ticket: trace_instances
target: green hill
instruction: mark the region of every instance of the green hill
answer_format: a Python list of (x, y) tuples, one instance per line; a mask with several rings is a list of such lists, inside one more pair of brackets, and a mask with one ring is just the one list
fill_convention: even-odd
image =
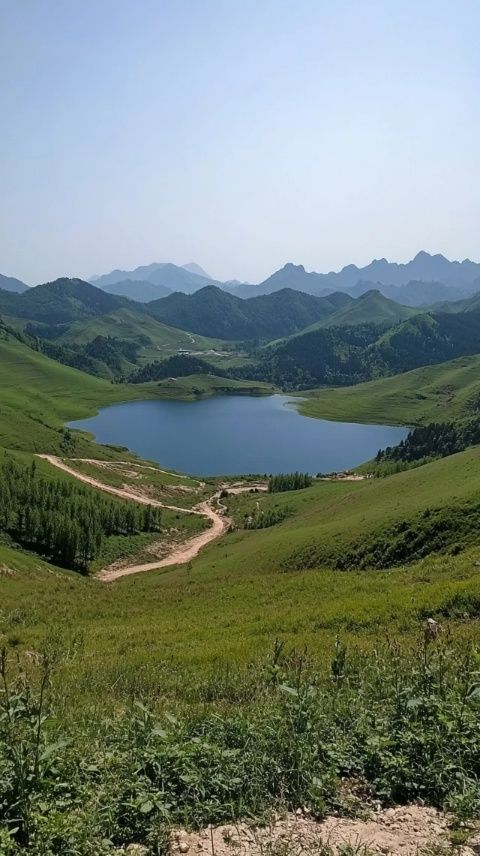
[(169, 325), (200, 334), (221, 339), (272, 339), (288, 335), (304, 328), (313, 322), (326, 317), (351, 300), (347, 295), (339, 294), (330, 295), (326, 298), (318, 298), (288, 289), (243, 300), (212, 285), (190, 295), (176, 293), (147, 305), (148, 311), (156, 318)]
[(205, 351), (215, 349), (218, 342), (198, 335), (194, 336), (182, 330), (170, 327), (145, 313), (133, 303), (116, 309), (106, 314), (90, 319), (87, 323), (83, 321), (75, 321), (60, 338), (60, 342), (83, 344), (93, 340), (97, 336), (111, 336), (141, 345), (140, 357), (142, 362), (170, 356), (180, 350)]
[(398, 374), (422, 366), (438, 364), (462, 356), (480, 353), (480, 313), (473, 312), (453, 313), (427, 313), (417, 314), (385, 330), (374, 324), (346, 325), (308, 331), (260, 351), (256, 364), (239, 368), (238, 372), (247, 378), (266, 381), (290, 389), (305, 389), (316, 386), (346, 386), (379, 377)]
[[(146, 362), (170, 356), (180, 350), (215, 351), (218, 342), (169, 327), (147, 313), (143, 304), (136, 303), (124, 297), (108, 293), (84, 281), (65, 278), (29, 289), (20, 295), (0, 291), (0, 312), (8, 323), (32, 336), (55, 343), (47, 349), (55, 358), (108, 378), (130, 373), (136, 366), (136, 362)], [(99, 338), (121, 340), (113, 343), (117, 351), (126, 351), (120, 357), (117, 370), (112, 373), (111, 369), (100, 362), (91, 360), (91, 355), (80, 349)], [(128, 354), (128, 349), (122, 348), (122, 343), (130, 343), (136, 347)], [(74, 346), (74, 350), (61, 353), (59, 346)], [(100, 350), (105, 347), (105, 341), (99, 341), (93, 349)]]
[(369, 323), (390, 326), (417, 314), (420, 310), (401, 305), (384, 296), (377, 290), (371, 290), (366, 292), (354, 301), (350, 302), (318, 325), (324, 327), (347, 326)]
[(121, 387), (63, 365), (33, 350), (0, 330), (0, 446), (41, 452), (58, 451), (62, 440), (61, 427), (67, 420), (90, 415), (98, 406), (134, 397), (135, 393), (125, 386)]
[[(254, 699), (254, 691), (242, 669), (270, 654), (275, 637), (300, 652), (305, 646), (314, 662), (330, 662), (337, 634), (347, 645), (358, 644), (363, 650), (377, 646), (384, 631), (405, 641), (416, 637), (424, 613), (433, 614), (458, 595), (478, 595), (478, 575), (471, 552), (454, 556), (434, 555), (415, 564), (387, 570), (337, 572), (324, 565), (303, 570), (295, 564), (303, 551), (316, 545), (347, 551), (368, 535), (380, 533), (398, 521), (419, 519), (426, 509), (453, 507), (476, 500), (480, 487), (480, 451), (476, 449), (389, 478), (353, 483), (317, 482), (309, 489), (283, 495), (227, 497), (226, 501), (240, 528), (199, 555), (192, 569), (185, 566), (122, 579), (111, 588), (70, 574), (49, 574), (47, 565), (3, 548), (0, 557), (4, 565), (22, 570), (3, 581), (2, 608), (7, 614), (21, 603), (24, 617), (20, 630), (21, 644), (30, 649), (52, 623), (66, 630), (71, 626), (82, 628), (82, 654), (69, 660), (61, 677), (66, 703), (77, 706), (101, 700), (102, 707), (125, 703), (133, 689), (145, 699), (157, 699), (159, 676), (163, 693), (187, 702), (206, 700), (200, 693), (210, 693), (209, 703), (227, 704)], [(242, 515), (258, 502), (264, 507), (288, 507), (291, 515), (281, 524), (264, 530), (246, 531), (241, 528)], [(95, 680), (88, 679), (95, 663)]]
[(64, 324), (84, 318), (89, 318), (108, 313), (128, 303), (127, 299), (108, 294), (81, 280), (75, 279), (62, 278), (52, 282), (43, 284), (27, 290), (20, 294), (4, 294), (0, 292), (0, 313), (14, 316), (36, 322), (41, 322), (50, 326)]
[(480, 355), (474, 355), (431, 366), (426, 366), (393, 376), (381, 378), (352, 386), (320, 389), (307, 394), (298, 404), (301, 413), (319, 418), (352, 422), (366, 422), (382, 424), (401, 424), (412, 425), (449, 420), (462, 419), (475, 413), (480, 397)]

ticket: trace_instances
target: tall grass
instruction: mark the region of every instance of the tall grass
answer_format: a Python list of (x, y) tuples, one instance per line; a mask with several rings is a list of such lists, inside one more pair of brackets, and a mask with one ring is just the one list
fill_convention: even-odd
[(350, 814), (359, 809), (358, 794), (362, 794), (362, 811), (373, 798), (385, 804), (420, 799), (427, 804), (453, 809), (462, 820), (480, 809), (480, 655), (476, 650), (457, 647), (446, 634), (436, 635), (436, 624), (431, 626), (410, 651), (402, 653), (395, 642), (387, 642), (365, 659), (337, 642), (328, 671), (318, 672), (305, 652), (289, 651), (277, 644), (272, 655), (252, 674), (247, 702), (237, 707), (210, 703), (171, 714), (165, 706), (151, 710), (138, 698), (117, 715), (94, 722), (83, 718), (62, 726), (56, 719), (51, 655), (41, 655), (36, 665), (19, 659), (12, 663), (3, 652), (0, 711), (0, 852), (7, 854), (106, 854), (133, 841), (145, 845), (151, 854), (163, 852), (169, 826), (178, 824), (194, 827), (244, 818), (264, 818), (273, 810), (307, 806), (317, 818), (332, 810)]

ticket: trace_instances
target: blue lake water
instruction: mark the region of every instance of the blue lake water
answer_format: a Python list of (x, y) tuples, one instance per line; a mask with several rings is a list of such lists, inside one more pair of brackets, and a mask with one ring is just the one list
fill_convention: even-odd
[(299, 414), (287, 396), (274, 395), (266, 397), (226, 396), (190, 402), (163, 400), (136, 401), (107, 407), (91, 418), (70, 423), (70, 427), (83, 429), (93, 433), (97, 442), (126, 446), (141, 456), (156, 461), (165, 467), (196, 475), (207, 475), (292, 472), (296, 470), (312, 473), (338, 471), (348, 469), (374, 457), (379, 449), (395, 445), (407, 436), (408, 428), (335, 422), (311, 418)]

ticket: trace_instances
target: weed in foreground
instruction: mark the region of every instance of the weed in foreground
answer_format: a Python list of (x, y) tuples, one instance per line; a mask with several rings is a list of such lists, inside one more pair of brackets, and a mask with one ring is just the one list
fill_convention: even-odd
[(26, 660), (18, 653), (12, 663), (3, 651), (1, 662), (0, 731), (0, 853), (40, 856), (106, 854), (134, 842), (147, 848), (149, 854), (164, 853), (170, 827), (195, 828), (265, 817), (279, 806), (290, 811), (304, 805), (317, 820), (328, 812), (349, 813), (356, 810), (356, 802), (346, 790), (346, 781), (362, 795), (363, 807), (374, 800), (386, 804), (417, 800), (458, 813), (459, 825), (478, 812), (480, 801), (480, 655), (474, 650), (463, 650), (449, 641), (448, 634), (428, 635), (407, 655), (393, 642), (381, 647), (367, 660), (337, 644), (329, 673), (318, 673), (304, 652), (287, 652), (278, 644), (271, 660), (260, 669), (258, 680), (264, 691), (252, 705), (227, 711), (211, 706), (178, 714), (156, 713), (136, 698), (129, 709), (96, 722), (77, 721), (67, 727), (56, 721), (51, 681), (54, 662), (48, 653)]

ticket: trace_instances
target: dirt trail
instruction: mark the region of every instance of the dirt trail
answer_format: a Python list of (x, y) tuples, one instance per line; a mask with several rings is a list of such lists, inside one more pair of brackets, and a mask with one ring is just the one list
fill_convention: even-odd
[(190, 509), (164, 503), (144, 495), (131, 489), (115, 487), (104, 483), (69, 466), (60, 457), (44, 454), (37, 456), (47, 461), (51, 464), (73, 476), (80, 481), (103, 491), (117, 496), (124, 499), (142, 504), (160, 507), (180, 512), (205, 516), (203, 512), (198, 509)]
[[(82, 463), (86, 463), (105, 468), (121, 466), (127, 465), (142, 470), (149, 470), (171, 476), (180, 479), (188, 480), (197, 483), (200, 487), (205, 487), (205, 482), (191, 476), (185, 476), (181, 474), (149, 465), (139, 464), (134, 461), (112, 461), (89, 458), (71, 458), (71, 460)], [(39, 457), (49, 457), (40, 455)]]
[[(217, 491), (210, 499), (199, 504), (191, 509), (165, 504), (129, 489), (116, 487), (106, 484), (71, 467), (57, 456), (44, 454), (37, 456), (47, 461), (52, 465), (66, 472), (82, 482), (103, 491), (134, 502), (168, 509), (188, 514), (198, 515), (208, 519), (211, 524), (207, 530), (178, 545), (173, 546), (168, 555), (162, 559), (146, 563), (135, 564), (122, 567), (111, 566), (103, 569), (96, 574), (97, 579), (106, 582), (111, 582), (121, 577), (175, 565), (187, 563), (197, 556), (205, 546), (223, 535), (230, 525), (230, 520), (225, 514), (226, 509), (220, 499), (221, 490)], [(252, 485), (247, 484), (243, 487), (236, 484), (231, 492), (239, 493), (252, 490)], [(212, 503), (217, 503), (221, 510), (214, 509)], [(262, 485), (256, 485), (257, 490), (266, 488)]]
[(103, 582), (110, 582), (124, 576), (135, 574), (165, 567), (187, 563), (197, 556), (201, 549), (224, 534), (230, 523), (229, 519), (221, 515), (210, 506), (210, 500), (199, 505), (197, 513), (202, 515), (212, 521), (210, 528), (186, 541), (182, 544), (176, 545), (165, 558), (147, 563), (131, 565), (117, 568), (113, 567), (101, 570), (96, 576)]

